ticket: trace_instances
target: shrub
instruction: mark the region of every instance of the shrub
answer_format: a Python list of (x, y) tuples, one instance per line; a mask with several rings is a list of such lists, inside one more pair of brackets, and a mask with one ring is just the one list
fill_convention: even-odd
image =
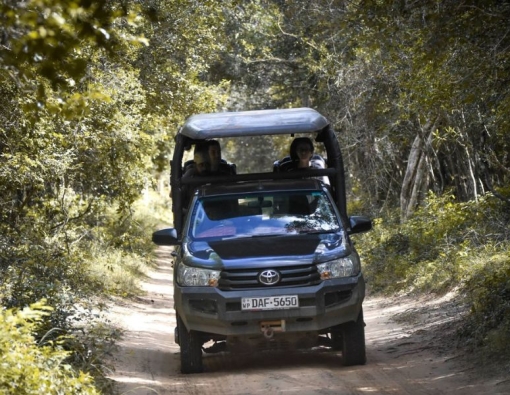
[(115, 345), (120, 333), (105, 322), (101, 323), (98, 317), (102, 308), (101, 299), (109, 295), (131, 296), (139, 292), (137, 280), (152, 261), (154, 246), (149, 240), (156, 222), (148, 211), (142, 212), (141, 207), (131, 211), (110, 209), (105, 204), (101, 210), (94, 211), (94, 215), (81, 218), (86, 222), (67, 227), (61, 232), (49, 233), (47, 223), (36, 216), (24, 226), (21, 220), (16, 232), (0, 223), (0, 247), (2, 251), (0, 258), (0, 305), (7, 310), (18, 311), (44, 298), (52, 309), (39, 316), (36, 325), (30, 328), (35, 343), (43, 341), (49, 344), (58, 344), (58, 350), (68, 354), (59, 354), (66, 361), (58, 366), (66, 371), (70, 365), (76, 370), (84, 371), (92, 377), (97, 388), (106, 393), (112, 391), (111, 382), (104, 378), (109, 368), (105, 363), (106, 357)]
[(472, 308), (461, 333), (465, 337), (471, 339), (474, 345), (487, 346), (493, 353), (510, 354), (510, 245), (504, 253), (485, 254), (477, 259), (478, 263), (461, 288)]
[(44, 316), (49, 314), (50, 308), (43, 303), (38, 303), (22, 310), (5, 310), (0, 312), (0, 393), (12, 395), (21, 394), (98, 394), (91, 377), (86, 373), (74, 371), (65, 361), (69, 356), (69, 352), (63, 350), (58, 341), (50, 342), (46, 345), (38, 345), (32, 334), (37, 331), (37, 327)]
[(366, 267), (366, 275), (372, 290), (388, 292), (411, 289), (421, 291), (443, 292), (459, 283), (468, 276), (472, 268), (468, 258), (490, 245), (494, 245), (496, 250), (504, 250), (505, 243), (510, 237), (508, 223), (510, 219), (508, 209), (502, 201), (488, 194), (478, 200), (461, 203), (455, 201), (452, 195), (435, 196), (430, 193), (425, 203), (406, 223), (398, 223), (398, 212), (393, 212), (374, 221), (374, 231), (360, 237), (358, 246)]
[(458, 333), (465, 343), (485, 352), (491, 357), (497, 355), (510, 356), (510, 227), (510, 211), (507, 204), (489, 194), (474, 201), (459, 203), (450, 195), (436, 197), (430, 193), (425, 205), (416, 211), (415, 215), (403, 224), (398, 223), (398, 216), (396, 212), (374, 221), (375, 229), (359, 238), (358, 247), (365, 266), (365, 272), (370, 291), (387, 293), (398, 291), (430, 292), (441, 293), (456, 287), (459, 291), (459, 301), (465, 302), (470, 309), (470, 313), (459, 322), (461, 329)]

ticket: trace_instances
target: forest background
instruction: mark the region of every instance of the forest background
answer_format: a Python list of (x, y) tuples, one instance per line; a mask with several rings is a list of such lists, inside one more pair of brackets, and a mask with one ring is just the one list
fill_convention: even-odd
[[(454, 292), (469, 307), (458, 335), (461, 345), (482, 350), (492, 358), (508, 360), (510, 340), (510, 24), (510, 1), (299, 0), (144, 0), (1, 0), (0, 75), (0, 352), (0, 393), (15, 393), (17, 387), (40, 393), (66, 387), (67, 393), (111, 392), (103, 357), (114, 345), (119, 333), (96, 319), (101, 297), (109, 295), (128, 297), (137, 293), (136, 276), (154, 262), (149, 237), (156, 224), (168, 220), (169, 207), (167, 182), (174, 135), (183, 120), (194, 113), (272, 108), (313, 107), (330, 119), (341, 143), (347, 171), (350, 213), (372, 216), (375, 230), (357, 240), (371, 292)], [(251, 146), (269, 163), (286, 153), (286, 145)], [(232, 142), (223, 153), (248, 172), (254, 157), (236, 157), (237, 148)]]

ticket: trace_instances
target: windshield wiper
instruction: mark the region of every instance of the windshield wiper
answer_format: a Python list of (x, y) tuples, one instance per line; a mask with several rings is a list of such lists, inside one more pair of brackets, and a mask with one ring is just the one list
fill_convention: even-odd
[(322, 234), (335, 233), (338, 231), (336, 230), (324, 230), (320, 229), (318, 230), (302, 230), (297, 233), (302, 234)]
[(272, 237), (277, 237), (286, 236), (289, 234), (283, 233), (279, 233), (275, 234), (254, 234), (249, 237), (253, 238), (257, 238)]

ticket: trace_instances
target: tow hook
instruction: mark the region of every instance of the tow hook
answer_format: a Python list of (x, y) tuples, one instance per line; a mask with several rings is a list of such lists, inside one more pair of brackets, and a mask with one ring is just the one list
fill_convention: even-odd
[(272, 328), (269, 326), (265, 326), (261, 328), (263, 329), (262, 330), (263, 334), (266, 339), (270, 339), (274, 336), (274, 332)]
[(285, 332), (285, 320), (277, 320), (273, 321), (264, 321), (260, 323), (261, 326), (261, 330), (263, 334), (266, 339), (272, 339), (274, 335), (275, 332)]

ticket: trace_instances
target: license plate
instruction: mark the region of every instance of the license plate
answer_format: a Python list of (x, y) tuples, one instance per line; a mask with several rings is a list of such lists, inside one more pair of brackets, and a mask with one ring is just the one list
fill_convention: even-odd
[(299, 306), (299, 300), (297, 295), (286, 295), (284, 296), (256, 297), (242, 298), (241, 302), (242, 306), (242, 310), (276, 310), (298, 308)]

